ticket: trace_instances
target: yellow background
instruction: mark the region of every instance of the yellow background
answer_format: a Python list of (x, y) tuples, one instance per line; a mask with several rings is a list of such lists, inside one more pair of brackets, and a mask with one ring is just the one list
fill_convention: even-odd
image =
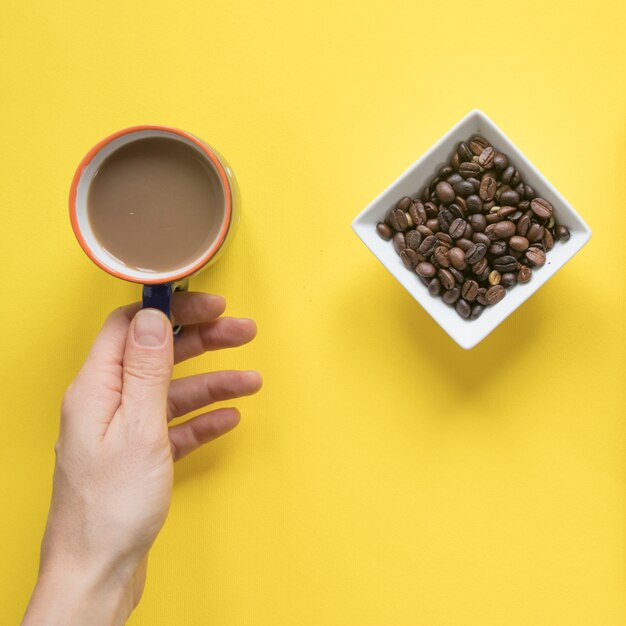
[[(2, 435), (0, 441), (0, 624), (17, 624), (36, 578), (39, 541), (47, 511), (60, 399), (109, 309), (138, 298), (138, 287), (115, 280), (94, 267), (76, 244), (67, 219), (67, 193), (75, 165), (94, 142), (119, 128), (140, 123), (172, 124), (194, 132), (222, 150), (237, 172), (244, 200), (243, 223), (224, 260), (193, 282), (193, 288), (226, 294), (231, 313), (256, 317), (260, 333), (254, 344), (235, 351), (208, 355), (179, 369), (179, 375), (211, 368), (256, 367), (266, 376), (262, 394), (239, 402), (244, 418), (239, 430), (178, 465), (172, 512), (151, 556), (147, 590), (130, 625), (311, 626), (611, 626), (626, 623), (624, 411), (626, 266), (624, 5), (619, 2), (312, 2), (4, 1), (0, 26), (0, 187), (2, 276), (1, 345)], [(370, 254), (349, 228), (353, 216), (474, 106), (488, 113), (583, 216), (595, 233), (587, 247), (477, 348), (467, 353), (456, 346)]]

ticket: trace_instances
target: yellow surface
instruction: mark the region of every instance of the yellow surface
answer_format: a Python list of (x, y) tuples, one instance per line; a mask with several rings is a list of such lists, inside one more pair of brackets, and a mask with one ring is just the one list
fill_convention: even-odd
[[(231, 312), (256, 317), (260, 331), (255, 345), (206, 357), (179, 369), (179, 375), (207, 368), (258, 367), (266, 377), (262, 394), (239, 403), (245, 419), (238, 431), (178, 465), (173, 507), (166, 527), (152, 553), (147, 591), (130, 625), (311, 626), (617, 626), (626, 623), (624, 446), (625, 306), (625, 59), (623, 3), (524, 2), (177, 2), (43, 2), (4, 0), (0, 25), (0, 154), (1, 258), (3, 273), (1, 386), (3, 407), (0, 447), (0, 624), (18, 623), (36, 576), (39, 541), (47, 510), (60, 398), (109, 309), (138, 297), (138, 288), (106, 276), (83, 255), (68, 225), (66, 199), (73, 170), (90, 145), (114, 130), (138, 123), (170, 123), (201, 135), (226, 155), (238, 174), (245, 204), (242, 226), (226, 257), (192, 285), (227, 295)], [(583, 216), (595, 233), (587, 247), (512, 317), (470, 353), (459, 349), (368, 252), (349, 228), (352, 218), (454, 123), (475, 106), (489, 114)]]

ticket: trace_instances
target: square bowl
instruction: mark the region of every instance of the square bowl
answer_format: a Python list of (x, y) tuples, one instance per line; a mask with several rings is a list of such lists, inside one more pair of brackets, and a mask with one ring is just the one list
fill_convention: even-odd
[[(421, 305), (442, 328), (464, 349), (470, 349), (479, 343), (552, 276), (584, 246), (591, 236), (591, 230), (574, 209), (534, 166), (503, 132), (481, 110), (473, 110), (462, 119), (376, 198), (353, 220), (352, 227), (361, 240), (387, 269)], [(556, 242), (553, 248), (547, 252), (545, 266), (534, 268), (530, 282), (507, 289), (506, 298), (491, 307), (487, 307), (477, 320), (466, 320), (460, 317), (452, 307), (445, 304), (440, 297), (432, 297), (417, 275), (405, 267), (390, 241), (383, 240), (376, 231), (376, 223), (384, 221), (389, 210), (404, 196), (416, 197), (425, 185), (448, 160), (460, 141), (465, 141), (475, 134), (482, 136), (498, 150), (506, 154), (511, 162), (519, 171), (524, 181), (535, 189), (538, 196), (547, 200), (553, 205), (555, 220), (569, 228), (571, 236), (567, 242)]]

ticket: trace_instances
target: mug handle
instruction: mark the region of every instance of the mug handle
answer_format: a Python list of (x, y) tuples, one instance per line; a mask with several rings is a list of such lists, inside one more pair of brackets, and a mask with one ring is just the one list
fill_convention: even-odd
[[(171, 320), (171, 300), (173, 293), (181, 291), (188, 291), (189, 279), (184, 279), (183, 281), (153, 285), (143, 285), (142, 308), (154, 308), (160, 310)], [(178, 335), (182, 330), (182, 326), (177, 324), (173, 326), (173, 331), (174, 335)]]

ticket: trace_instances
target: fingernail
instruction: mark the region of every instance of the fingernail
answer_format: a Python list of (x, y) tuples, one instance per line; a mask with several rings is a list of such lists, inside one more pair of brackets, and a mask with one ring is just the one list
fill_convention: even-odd
[(167, 333), (171, 331), (170, 324), (164, 315), (159, 311), (152, 309), (145, 309), (138, 312), (134, 319), (134, 337), (136, 342), (140, 345), (146, 347), (157, 347), (163, 345), (167, 337)]

